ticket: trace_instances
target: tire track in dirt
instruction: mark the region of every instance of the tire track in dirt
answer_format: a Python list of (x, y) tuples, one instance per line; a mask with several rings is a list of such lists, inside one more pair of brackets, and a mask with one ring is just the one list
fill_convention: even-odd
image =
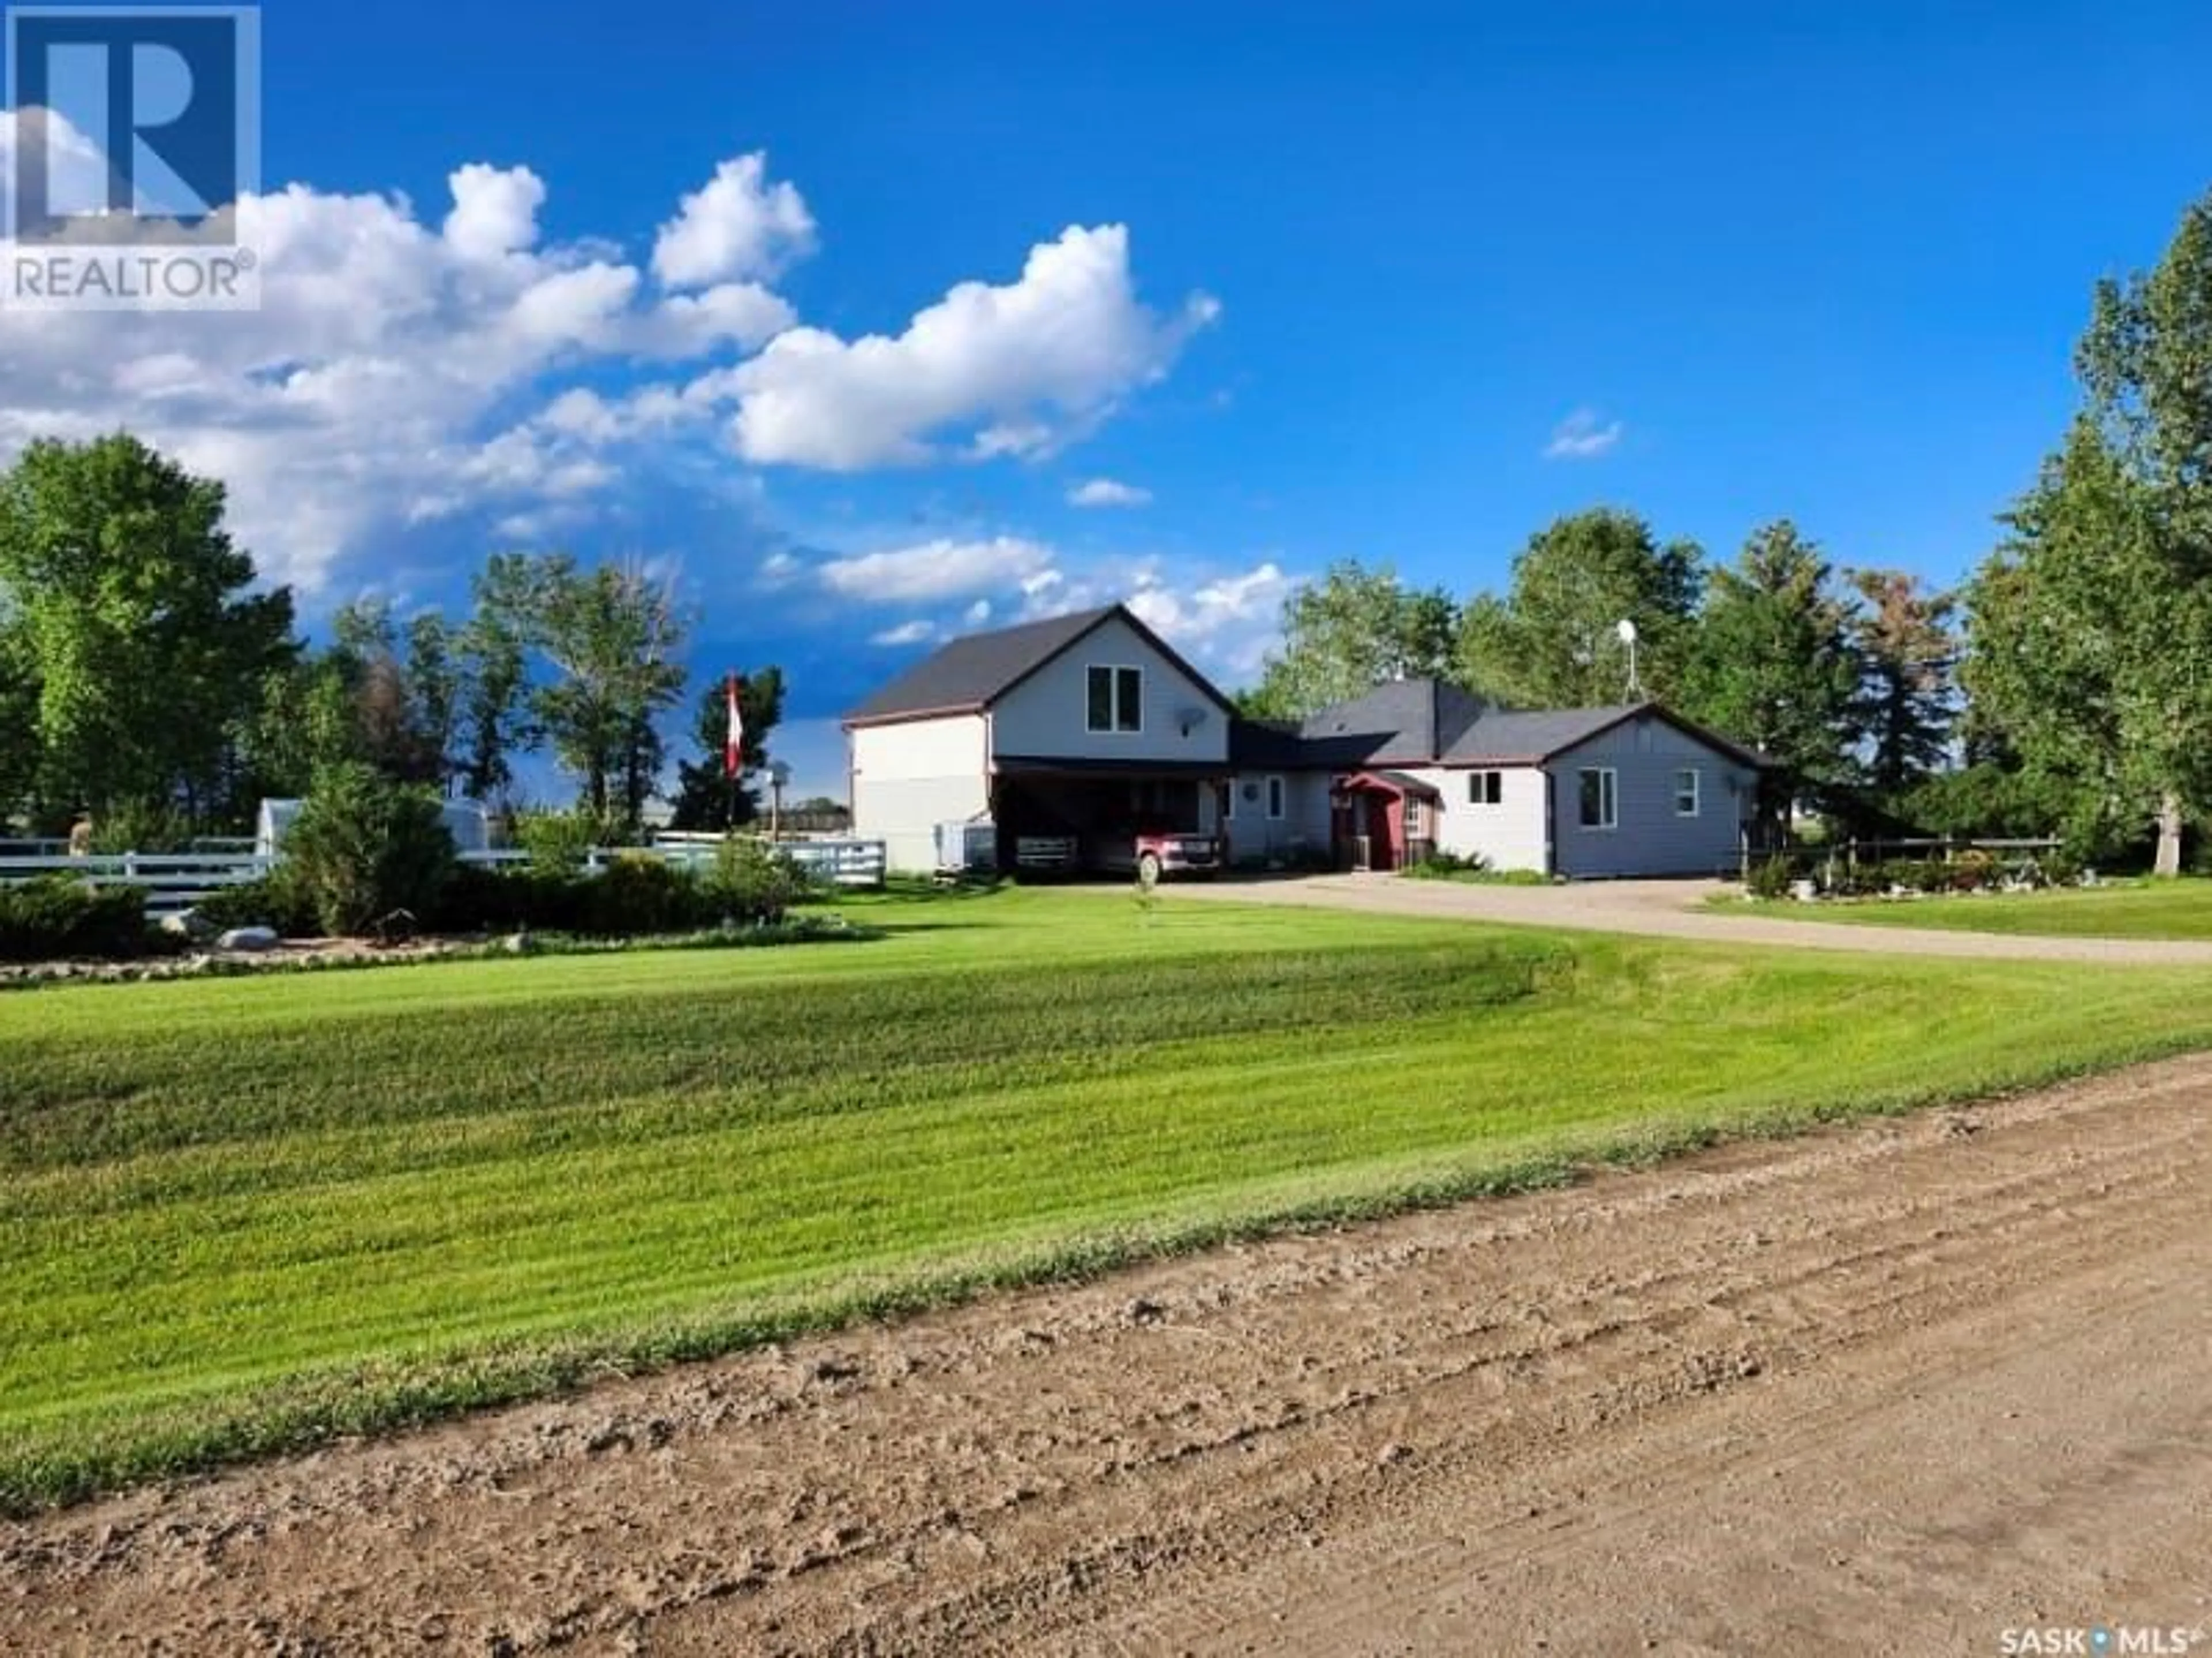
[(602, 1650), (778, 1653), (1535, 1650), (1735, 1652), (1802, 1649), (1991, 1651), (2006, 1625), (2110, 1617), (2188, 1626), (2212, 1619), (2212, 1059), (2197, 1056), (2021, 1098), (1717, 1151), (1579, 1187), (1246, 1246), (600, 1388), (584, 1395), (0, 1527), (0, 1649), (43, 1651)]

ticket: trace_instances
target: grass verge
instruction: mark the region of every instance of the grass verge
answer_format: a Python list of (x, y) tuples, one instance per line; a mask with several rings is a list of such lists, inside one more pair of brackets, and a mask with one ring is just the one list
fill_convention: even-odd
[(851, 914), (884, 936), (865, 950), (653, 953), (459, 963), (434, 974), (316, 975), (52, 992), (0, 1001), (0, 1245), (11, 1266), (10, 1339), (0, 1353), (0, 1503), (18, 1509), (228, 1461), (416, 1422), (813, 1328), (1285, 1226), (1318, 1224), (1566, 1179), (1577, 1169), (1849, 1115), (2015, 1088), (2212, 1042), (2212, 973), (1806, 957), (1351, 915), (1045, 891), (856, 901)]
[(1867, 899), (1806, 903), (1784, 900), (1748, 902), (1731, 896), (1711, 901), (1735, 913), (1771, 914), (1790, 919), (1863, 926), (1912, 927), (2014, 935), (2185, 940), (2212, 940), (2212, 879), (2197, 878), (2161, 881), (2129, 879), (2087, 888), (1896, 899)]

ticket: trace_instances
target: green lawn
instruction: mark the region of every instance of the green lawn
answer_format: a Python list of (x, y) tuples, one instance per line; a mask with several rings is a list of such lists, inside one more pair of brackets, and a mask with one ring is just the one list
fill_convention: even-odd
[(2185, 878), (2167, 881), (2128, 880), (2093, 888), (2013, 894), (1995, 893), (1903, 900), (1868, 900), (1814, 904), (1776, 900), (1748, 906), (1733, 897), (1714, 901), (1740, 912), (1747, 909), (1803, 920), (1872, 926), (1910, 926), (2023, 935), (2079, 936), (2183, 940), (2212, 939), (2212, 879)]
[(602, 1372), (719, 1351), (817, 1324), (1237, 1233), (1561, 1178), (1578, 1165), (2017, 1084), (2212, 1042), (2212, 971), (2084, 974), (2077, 966), (1797, 956), (1348, 914), (1133, 899), (1120, 891), (863, 899), (847, 907), (890, 936), (844, 947), (514, 959), (381, 971), (39, 990), (0, 996), (0, 1248), (9, 1286), (0, 1361), (0, 1503), (21, 1508), (128, 1480), (558, 1388)]

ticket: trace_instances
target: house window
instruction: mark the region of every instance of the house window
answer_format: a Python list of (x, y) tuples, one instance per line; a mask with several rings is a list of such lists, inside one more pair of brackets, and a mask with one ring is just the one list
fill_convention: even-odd
[(1578, 771), (1580, 826), (1586, 829), (1613, 829), (1618, 826), (1617, 772), (1612, 768), (1586, 768)]
[(1286, 794), (1285, 779), (1278, 774), (1267, 779), (1267, 815), (1272, 820), (1282, 820), (1286, 815)]
[(1409, 840), (1421, 839), (1425, 835), (1425, 804), (1419, 799), (1408, 795), (1405, 799), (1405, 832)]
[(1675, 776), (1675, 808), (1678, 817), (1694, 817), (1699, 816), (1701, 774), (1698, 768), (1684, 768), (1677, 770)]
[(1502, 772), (1498, 770), (1472, 771), (1468, 775), (1468, 797), (1470, 804), (1480, 805), (1497, 805), (1502, 803)]
[(1142, 670), (1133, 667), (1091, 665), (1087, 670), (1087, 728), (1092, 733), (1134, 733), (1142, 732)]
[(1235, 818), (1237, 796), (1238, 792), (1237, 786), (1233, 782), (1221, 793), (1221, 817), (1225, 823)]

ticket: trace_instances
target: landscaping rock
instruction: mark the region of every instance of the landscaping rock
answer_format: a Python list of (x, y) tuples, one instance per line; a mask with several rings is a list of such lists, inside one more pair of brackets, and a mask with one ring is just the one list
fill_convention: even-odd
[(188, 908), (160, 918), (158, 927), (163, 933), (195, 943), (205, 943), (216, 937), (219, 930), (215, 924), (201, 915), (197, 909)]
[(526, 955), (533, 952), (536, 948), (536, 942), (532, 935), (526, 931), (519, 931), (502, 940), (502, 947), (508, 953), (517, 955)]
[(245, 952), (258, 952), (276, 949), (282, 942), (280, 935), (273, 929), (264, 926), (247, 926), (231, 929), (220, 934), (216, 941), (218, 949)]

